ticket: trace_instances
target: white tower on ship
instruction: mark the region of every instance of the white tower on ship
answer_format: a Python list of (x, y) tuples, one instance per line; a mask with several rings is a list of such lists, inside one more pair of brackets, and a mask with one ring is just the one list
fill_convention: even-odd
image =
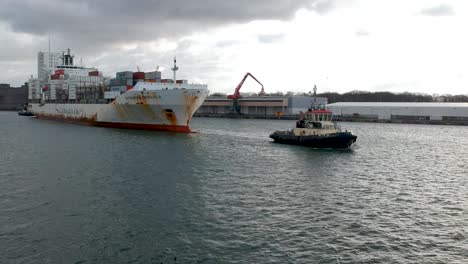
[(54, 71), (56, 66), (61, 64), (61, 54), (56, 52), (39, 52), (38, 55), (38, 65), (37, 63), (38, 69), (38, 79), (42, 81), (46, 81), (48, 80), (48, 76)]

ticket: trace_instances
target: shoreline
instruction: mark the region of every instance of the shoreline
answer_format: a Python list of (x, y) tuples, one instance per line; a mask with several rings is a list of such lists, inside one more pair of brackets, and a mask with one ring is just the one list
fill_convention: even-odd
[[(395, 119), (382, 119), (358, 117), (344, 117), (334, 116), (332, 121), (341, 122), (350, 122), (373, 123), (383, 123), (406, 124), (415, 124), (438, 125), (451, 125), (468, 126), (468, 121), (464, 121), (462, 120), (458, 121), (436, 120), (427, 120)], [(229, 114), (199, 114), (195, 113), (194, 117), (224, 118), (239, 119), (268, 119), (291, 120), (296, 120), (298, 115), (286, 115), (282, 116), (268, 115), (263, 115), (241, 114), (242, 115), (227, 113)]]

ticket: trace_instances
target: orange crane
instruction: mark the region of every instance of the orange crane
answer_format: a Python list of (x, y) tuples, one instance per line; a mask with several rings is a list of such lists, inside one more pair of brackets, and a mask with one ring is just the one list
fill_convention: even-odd
[(238, 104), (238, 99), (241, 98), (240, 91), (240, 90), (246, 79), (249, 76), (255, 80), (255, 81), (261, 85), (261, 93), (260, 91), (259, 95), (265, 95), (263, 84), (254, 77), (251, 73), (247, 72), (241, 81), (237, 86), (235, 89), (234, 94), (226, 96), (228, 97), (226, 98), (233, 100), (233, 109), (236, 113), (240, 114), (240, 108)]

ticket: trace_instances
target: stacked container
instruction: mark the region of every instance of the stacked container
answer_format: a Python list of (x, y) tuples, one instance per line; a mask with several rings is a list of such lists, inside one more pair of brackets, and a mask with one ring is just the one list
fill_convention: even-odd
[(133, 72), (129, 71), (124, 71), (122, 72), (117, 72), (116, 74), (116, 78), (125, 79), (132, 79), (133, 77)]
[(143, 72), (134, 72), (133, 75), (133, 81), (132, 85), (136, 85), (136, 83), (145, 81), (145, 73)]
[[(116, 74), (116, 78), (110, 80), (110, 84), (109, 85), (111, 89), (111, 91), (116, 92), (118, 92), (117, 91), (122, 93), (132, 88), (133, 88), (134, 80), (134, 73), (130, 71), (125, 71), (121, 72), (117, 72)], [(139, 76), (137, 73), (136, 77), (141, 76), (141, 73)]]
[(61, 75), (62, 77), (63, 75), (54, 74), (50, 76), (50, 79), (53, 80), (57, 80), (61, 79)]
[(99, 76), (100, 76), (100, 75), (99, 71), (91, 71), (87, 74), (90, 76), (97, 76), (95, 77)]
[(161, 80), (161, 72), (157, 71), (153, 71), (155, 72), (149, 72), (145, 73), (145, 78), (144, 76), (145, 81), (150, 82), (156, 82)]

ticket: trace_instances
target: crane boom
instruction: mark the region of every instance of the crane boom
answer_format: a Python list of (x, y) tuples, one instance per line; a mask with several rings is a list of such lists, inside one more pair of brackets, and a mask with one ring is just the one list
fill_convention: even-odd
[(237, 86), (235, 89), (234, 94), (228, 96), (227, 98), (230, 99), (236, 100), (240, 98), (240, 90), (246, 79), (249, 76), (255, 80), (255, 81), (261, 85), (261, 91), (264, 91), (263, 84), (254, 77), (251, 73), (247, 72), (241, 81)]

